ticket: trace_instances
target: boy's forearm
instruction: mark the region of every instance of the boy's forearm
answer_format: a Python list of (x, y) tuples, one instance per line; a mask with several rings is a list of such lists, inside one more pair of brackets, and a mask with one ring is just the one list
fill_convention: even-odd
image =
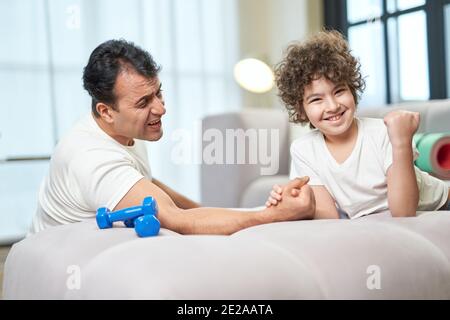
[(322, 219), (339, 219), (339, 214), (336, 208), (334, 207), (325, 208), (317, 206), (314, 214), (314, 218), (315, 220)]
[(393, 216), (397, 217), (414, 216), (415, 217), (419, 199), (419, 194), (413, 161), (413, 153), (411, 145), (407, 146), (393, 147), (393, 162), (388, 172), (388, 201), (390, 210)]

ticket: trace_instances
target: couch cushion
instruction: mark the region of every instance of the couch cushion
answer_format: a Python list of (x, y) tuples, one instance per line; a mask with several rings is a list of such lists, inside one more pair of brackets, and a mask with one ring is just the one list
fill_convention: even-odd
[[(355, 220), (332, 220), (302, 221), (268, 224), (246, 229), (229, 236), (184, 236), (162, 229), (160, 237), (138, 238), (132, 229), (118, 228), (98, 230), (93, 220), (45, 230), (14, 245), (5, 264), (4, 297), (8, 299), (108, 299), (112, 298), (129, 299), (418, 299), (450, 299), (450, 239), (448, 235), (450, 228), (450, 212), (434, 212), (411, 218), (391, 218), (379, 214)], [(68, 267), (76, 265), (80, 271), (80, 289), (68, 288), (67, 282), (71, 275)], [(370, 287), (374, 276), (379, 277), (380, 289)]]

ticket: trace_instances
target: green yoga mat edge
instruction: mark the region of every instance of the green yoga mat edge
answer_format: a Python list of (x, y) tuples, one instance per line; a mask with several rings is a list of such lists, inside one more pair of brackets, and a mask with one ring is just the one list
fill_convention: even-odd
[(418, 168), (429, 173), (433, 173), (435, 171), (433, 167), (431, 162), (432, 158), (433, 148), (438, 141), (445, 137), (450, 137), (450, 132), (448, 133), (429, 133), (415, 134), (413, 140), (415, 145), (419, 152), (419, 156), (415, 163)]

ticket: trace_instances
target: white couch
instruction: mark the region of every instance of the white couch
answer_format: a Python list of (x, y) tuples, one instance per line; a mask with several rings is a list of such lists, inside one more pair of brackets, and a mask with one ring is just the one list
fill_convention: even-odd
[(394, 218), (380, 214), (354, 220), (324, 220), (275, 223), (246, 229), (229, 236), (185, 236), (163, 229), (158, 237), (138, 238), (132, 229), (121, 227), (99, 231), (94, 220), (50, 228), (23, 240), (13, 246), (6, 260), (3, 293), (5, 299), (201, 299), (247, 299), (450, 299), (450, 211), (426, 213), (416, 218)]

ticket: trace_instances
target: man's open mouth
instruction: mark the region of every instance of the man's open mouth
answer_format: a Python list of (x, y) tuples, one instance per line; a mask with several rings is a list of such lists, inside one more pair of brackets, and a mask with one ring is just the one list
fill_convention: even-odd
[(157, 119), (157, 120), (152, 121), (148, 123), (148, 126), (156, 126), (160, 125), (161, 121), (161, 119)]
[(324, 119), (324, 120), (331, 121), (336, 121), (340, 120), (342, 116), (345, 112), (346, 111), (344, 111), (340, 113), (332, 116), (330, 116)]

